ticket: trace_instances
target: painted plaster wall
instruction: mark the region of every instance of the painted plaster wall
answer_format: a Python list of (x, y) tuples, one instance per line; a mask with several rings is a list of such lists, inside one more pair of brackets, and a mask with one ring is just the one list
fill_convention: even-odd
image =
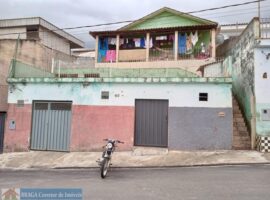
[[(19, 151), (27, 151), (29, 146), (29, 142), (31, 129), (32, 104), (24, 105), (24, 107), (19, 107), (18, 108), (16, 104), (9, 104), (7, 113), (7, 117), (5, 126), (4, 145), (4, 151), (8, 152)], [(15, 125), (15, 129), (10, 129), (8, 124), (12, 121), (10, 120), (15, 120), (16, 124)]]
[[(206, 125), (212, 127), (212, 118), (208, 119), (212, 114), (206, 110), (216, 109), (218, 110), (231, 109), (232, 105), (231, 96), (231, 85), (229, 84), (204, 83), (190, 84), (142, 84), (92, 83), (88, 86), (81, 83), (46, 83), (28, 83), (24, 84), (17, 84), (10, 90), (9, 97), (9, 108), (7, 118), (7, 123), (11, 120), (15, 120), (16, 124), (16, 131), (7, 129), (5, 143), (6, 147), (6, 151), (21, 150), (27, 150), (31, 129), (31, 105), (34, 100), (60, 100), (73, 102), (72, 110), (71, 151), (80, 151), (99, 150), (103, 143), (102, 139), (108, 137), (114, 137), (126, 142), (119, 150), (130, 150), (133, 146), (135, 113), (134, 115), (135, 99), (169, 99), (169, 107), (184, 107), (188, 110), (191, 109), (189, 115), (198, 113), (191, 111), (197, 107), (199, 114), (204, 107), (205, 109), (204, 116), (197, 114), (202, 118), (196, 118)], [(174, 112), (169, 113), (169, 119), (172, 123), (172, 127), (169, 127), (169, 134), (175, 135), (172, 138), (177, 136), (177, 132), (180, 127), (176, 123), (185, 113)], [(208, 92), (208, 97), (209, 101), (205, 102), (199, 101), (199, 92)], [(101, 91), (110, 91), (110, 100), (101, 99)], [(22, 108), (16, 107), (17, 100), (24, 100), (26, 105)], [(196, 136), (198, 132), (194, 127), (189, 134)], [(222, 130), (228, 135), (233, 134), (227, 129)], [(190, 118), (186, 117), (185, 120), (190, 120), (189, 125), (195, 121)], [(218, 113), (214, 113), (216, 119)], [(207, 148), (212, 145), (210, 144), (204, 148)], [(191, 145), (190, 148), (196, 148)], [(226, 126), (226, 122), (222, 127)]]
[(71, 151), (79, 151), (100, 150), (104, 143), (103, 139), (108, 138), (118, 139), (126, 143), (119, 145), (119, 150), (131, 150), (133, 146), (134, 130), (134, 107), (124, 106), (93, 106), (73, 105), (72, 110), (72, 119), (71, 142)]
[[(26, 104), (31, 104), (33, 100), (66, 100), (73, 101), (73, 105), (93, 105), (116, 106), (134, 106), (135, 102), (134, 99), (164, 99), (165, 96), (169, 101), (169, 107), (232, 107), (231, 94), (231, 84), (196, 83), (176, 84), (157, 83), (153, 84), (138, 84), (100, 83), (90, 83), (85, 85), (82, 83), (63, 83), (59, 84), (55, 83), (27, 83), (25, 84), (17, 84), (12, 88), (12, 92), (9, 93), (8, 102), (16, 105), (17, 100), (24, 100)], [(101, 99), (101, 91), (110, 91), (110, 99)], [(208, 101), (199, 101), (199, 93), (208, 93)]]
[[(170, 149), (181, 150), (204, 150), (231, 149), (232, 145), (233, 120), (232, 113), (232, 108), (189, 108), (169, 107), (169, 129), (168, 140)], [(218, 116), (222, 113), (225, 116)]]
[[(255, 49), (255, 83), (256, 105), (256, 133), (262, 136), (270, 136), (270, 121), (263, 120), (262, 118), (263, 110), (268, 109), (270, 109), (270, 56), (270, 47), (259, 47)], [(263, 78), (263, 73), (267, 73), (267, 78)], [(270, 40), (268, 40), (268, 44), (270, 45)], [(267, 40), (263, 42), (266, 43)]]

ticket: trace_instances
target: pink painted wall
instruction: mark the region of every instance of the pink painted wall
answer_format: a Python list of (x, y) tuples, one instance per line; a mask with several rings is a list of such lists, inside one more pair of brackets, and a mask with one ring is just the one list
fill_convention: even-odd
[[(120, 106), (91, 106), (73, 105), (72, 108), (71, 136), (70, 151), (91, 151), (100, 150), (105, 143), (102, 139), (109, 138), (118, 139), (125, 142), (125, 144), (119, 144), (118, 150), (131, 150), (133, 146), (134, 130), (134, 107)], [(4, 144), (5, 152), (18, 151), (27, 151), (30, 144), (32, 105), (24, 105), (24, 107), (17, 107), (16, 104), (9, 104), (7, 115)], [(9, 130), (9, 120), (15, 120), (16, 124), (16, 130)]]
[[(24, 105), (24, 107), (17, 107), (16, 104), (9, 104), (8, 109), (6, 122), (5, 126), (4, 145), (4, 150), (5, 152), (18, 151), (27, 151), (29, 146), (29, 140), (31, 129), (31, 120), (32, 106), (30, 105)], [(11, 120), (15, 120), (16, 124), (16, 129), (14, 130), (10, 130), (9, 127), (9, 121)]]
[(105, 138), (111, 138), (120, 140), (125, 142), (125, 144), (118, 144), (119, 150), (129, 150), (133, 147), (134, 129), (134, 118), (135, 114), (134, 107), (122, 106), (83, 106), (73, 105), (72, 110), (72, 120), (71, 143), (71, 151), (79, 151), (100, 150), (105, 143), (103, 140)]

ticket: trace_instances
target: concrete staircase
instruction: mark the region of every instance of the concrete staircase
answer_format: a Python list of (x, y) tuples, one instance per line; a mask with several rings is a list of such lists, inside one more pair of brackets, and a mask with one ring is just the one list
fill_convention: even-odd
[(232, 149), (237, 150), (250, 150), (251, 148), (251, 140), (246, 124), (242, 113), (239, 107), (239, 105), (236, 99), (233, 96), (233, 144)]

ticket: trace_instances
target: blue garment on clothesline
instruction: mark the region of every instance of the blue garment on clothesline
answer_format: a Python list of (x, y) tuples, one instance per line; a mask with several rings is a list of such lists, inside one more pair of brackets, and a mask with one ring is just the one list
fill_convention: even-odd
[(104, 58), (106, 57), (106, 53), (109, 48), (108, 45), (108, 38), (106, 37), (107, 38), (103, 38), (99, 40), (98, 55), (98, 62), (101, 62), (103, 59)]
[(142, 38), (140, 40), (140, 47), (143, 48), (145, 47), (145, 40), (146, 39)]
[(186, 34), (179, 34), (178, 39), (178, 53), (181, 54), (185, 54), (186, 52)]

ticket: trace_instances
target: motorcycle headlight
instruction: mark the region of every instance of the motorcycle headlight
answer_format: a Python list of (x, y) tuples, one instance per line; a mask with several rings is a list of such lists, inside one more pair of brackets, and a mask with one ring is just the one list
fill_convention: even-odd
[(109, 149), (113, 147), (112, 143), (108, 143), (106, 146), (107, 149)]

